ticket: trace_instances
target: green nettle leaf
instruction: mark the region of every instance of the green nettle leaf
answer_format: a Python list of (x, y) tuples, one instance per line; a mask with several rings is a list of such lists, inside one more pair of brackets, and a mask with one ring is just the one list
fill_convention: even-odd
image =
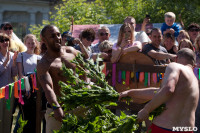
[[(57, 133), (70, 132), (75, 133), (73, 132), (92, 133), (109, 133), (121, 131), (132, 132), (136, 130), (138, 126), (136, 122), (136, 115), (129, 116), (124, 113), (119, 117), (112, 113), (107, 107), (110, 106), (117, 106), (117, 101), (119, 97), (119, 93), (117, 92), (107, 83), (103, 73), (100, 71), (102, 66), (97, 61), (98, 66), (91, 60), (84, 61), (82, 56), (79, 54), (72, 62), (76, 64), (75, 74), (71, 69), (67, 68), (63, 65), (62, 69), (64, 75), (67, 79), (66, 83), (60, 81), (59, 84), (61, 87), (61, 95), (58, 99), (65, 111), (71, 113), (66, 113), (63, 122), (61, 129), (53, 132)], [(95, 83), (88, 83), (83, 80), (84, 75), (88, 75), (90, 78), (95, 80)]]
[[(59, 84), (61, 87), (61, 97), (57, 98), (59, 102), (62, 103), (62, 107), (66, 113), (63, 122), (61, 129), (53, 132), (57, 133), (61, 133), (66, 132), (73, 133), (77, 132), (86, 133), (124, 133), (122, 132), (131, 133), (138, 129), (138, 125), (136, 121), (137, 117), (136, 115), (129, 116), (122, 112), (120, 116), (117, 116), (111, 112), (108, 108), (110, 106), (117, 106), (117, 102), (119, 97), (119, 93), (114, 90), (108, 83), (105, 78), (102, 78), (104, 74), (100, 70), (101, 65), (97, 61), (98, 66), (97, 68), (93, 61), (89, 60), (84, 60), (80, 53), (75, 59), (70, 62), (76, 64), (75, 74), (73, 70), (68, 68), (64, 65), (62, 66), (63, 73), (67, 80), (66, 83), (60, 81)], [(150, 114), (151, 119), (158, 115), (165, 109), (164, 106), (160, 106), (160, 107), (151, 113)], [(88, 83), (84, 81), (84, 76), (86, 75), (96, 81), (93, 83)], [(126, 101), (129, 105), (131, 98), (130, 97), (125, 97), (121, 99)]]
[(24, 121), (22, 118), (22, 115), (20, 115), (20, 117), (18, 121), (20, 127), (18, 128), (17, 133), (23, 133), (23, 129), (25, 125), (26, 125), (28, 121)]

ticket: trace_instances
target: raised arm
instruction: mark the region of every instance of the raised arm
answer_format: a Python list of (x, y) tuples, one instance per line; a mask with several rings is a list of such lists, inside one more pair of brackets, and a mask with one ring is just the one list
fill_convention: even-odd
[(72, 42), (79, 44), (79, 45), (81, 49), (81, 53), (82, 52), (86, 60), (87, 59), (90, 57), (90, 56), (88, 51), (81, 41), (79, 40), (81, 39), (75, 38), (76, 39)]
[(175, 90), (176, 85), (179, 79), (180, 71), (177, 67), (175, 63), (170, 63), (166, 69), (165, 76), (163, 80), (162, 86), (159, 92), (157, 93), (156, 94), (151, 101), (147, 104), (145, 106), (138, 114), (138, 120), (141, 121), (145, 120), (151, 112), (162, 104), (167, 102), (173, 95)]

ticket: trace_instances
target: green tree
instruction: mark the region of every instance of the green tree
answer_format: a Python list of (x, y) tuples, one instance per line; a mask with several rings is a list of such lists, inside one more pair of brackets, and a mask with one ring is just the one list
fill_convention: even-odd
[[(176, 15), (176, 22), (180, 22), (179, 14), (181, 14), (183, 22), (185, 23), (185, 27), (192, 22), (200, 22), (200, 17), (198, 17), (200, 14), (200, 1), (196, 0), (190, 1), (192, 0), (97, 0), (88, 2), (87, 0), (63, 0), (63, 3), (56, 6), (55, 7), (56, 14), (50, 13), (50, 17), (51, 21), (43, 21), (43, 25), (50, 24), (56, 25), (60, 30), (62, 32), (70, 29), (71, 21), (71, 16), (74, 16), (74, 25), (89, 24), (121, 24), (126, 16), (132, 16), (136, 19), (137, 23), (142, 23), (144, 18), (146, 14), (151, 14), (151, 23), (160, 23), (164, 22), (164, 13), (170, 11), (174, 12)], [(42, 29), (42, 25), (32, 25), (30, 29), (31, 32), (39, 37), (40, 30)]]

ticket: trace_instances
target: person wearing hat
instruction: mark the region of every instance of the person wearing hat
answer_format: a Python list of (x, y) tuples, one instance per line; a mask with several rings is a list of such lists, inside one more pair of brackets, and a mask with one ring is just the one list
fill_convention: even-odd
[(72, 33), (68, 31), (64, 31), (66, 32), (63, 32), (61, 36), (62, 38), (62, 40), (61, 45), (64, 46), (66, 45), (69, 46), (75, 47), (77, 45), (74, 37), (72, 37)]
[(15, 39), (14, 39), (12, 35), (13, 35), (13, 28), (10, 22), (4, 22), (3, 24), (2, 22), (0, 29), (1, 27), (1, 33), (3, 33), (9, 36), (10, 38), (10, 43), (11, 41), (10, 45), (10, 49), (8, 49), (12, 51), (15, 52), (13, 51), (25, 52), (26, 50), (26, 46), (21, 42)]

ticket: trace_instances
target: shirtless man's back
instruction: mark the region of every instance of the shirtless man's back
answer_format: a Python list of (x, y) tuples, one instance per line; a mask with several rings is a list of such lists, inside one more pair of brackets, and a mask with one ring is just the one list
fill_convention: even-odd
[[(56, 27), (52, 25), (46, 25), (41, 32), (42, 40), (46, 45), (47, 47), (47, 51), (44, 55), (40, 62), (38, 63), (37, 68), (37, 76), (42, 88), (43, 88), (46, 97), (48, 102), (47, 109), (45, 116), (46, 120), (46, 132), (52, 132), (52, 130), (56, 130), (60, 129), (62, 123), (62, 119), (64, 116), (64, 114), (60, 104), (59, 104), (57, 100), (57, 96), (60, 96), (60, 87), (58, 84), (59, 81), (66, 81), (66, 76), (65, 78), (62, 71), (61, 70), (62, 64), (63, 62), (66, 66), (66, 67), (74, 69), (75, 67), (76, 66), (69, 61), (73, 60), (78, 53), (78, 51), (71, 47), (63, 46), (61, 46), (61, 37), (60, 32), (57, 27)], [(54, 112), (54, 118), (50, 116), (50, 112)]]
[[(184, 127), (188, 128), (193, 129), (195, 125), (195, 110), (196, 110), (199, 97), (199, 87), (197, 79), (194, 74), (193, 69), (195, 62), (196, 57), (194, 52), (187, 48), (185, 48), (180, 50), (177, 54), (177, 63), (171, 63), (167, 66), (162, 84), (160, 89), (158, 88), (154, 88), (134, 89), (126, 91), (121, 93), (119, 99), (123, 97), (129, 96), (133, 98), (138, 98), (144, 101), (152, 100), (146, 104), (144, 108), (138, 113), (138, 122), (148, 119), (149, 114), (158, 107), (163, 104), (166, 104), (166, 109), (158, 116), (154, 118), (153, 123), (150, 128), (152, 129), (151, 133), (169, 133), (173, 131), (173, 127)], [(154, 92), (157, 91), (157, 93)]]
[[(166, 88), (162, 88), (165, 94), (169, 96), (169, 98), (166, 102), (166, 110), (162, 112), (162, 114), (156, 117), (153, 123), (158, 126), (169, 129), (172, 129), (172, 127), (194, 127), (195, 116), (195, 112), (197, 105), (199, 93), (198, 81), (193, 72), (192, 68), (189, 66), (185, 66), (181, 64), (175, 63), (171, 63), (168, 67), (166, 71), (167, 74), (170, 74), (165, 76), (163, 83), (164, 85), (168, 84), (169, 85), (165, 87), (170, 87), (170, 89), (166, 90), (164, 90)], [(174, 82), (177, 82), (175, 88), (173, 89), (174, 88), (170, 85), (173, 85), (173, 81)], [(168, 83), (171, 82), (172, 82), (172, 83)]]

